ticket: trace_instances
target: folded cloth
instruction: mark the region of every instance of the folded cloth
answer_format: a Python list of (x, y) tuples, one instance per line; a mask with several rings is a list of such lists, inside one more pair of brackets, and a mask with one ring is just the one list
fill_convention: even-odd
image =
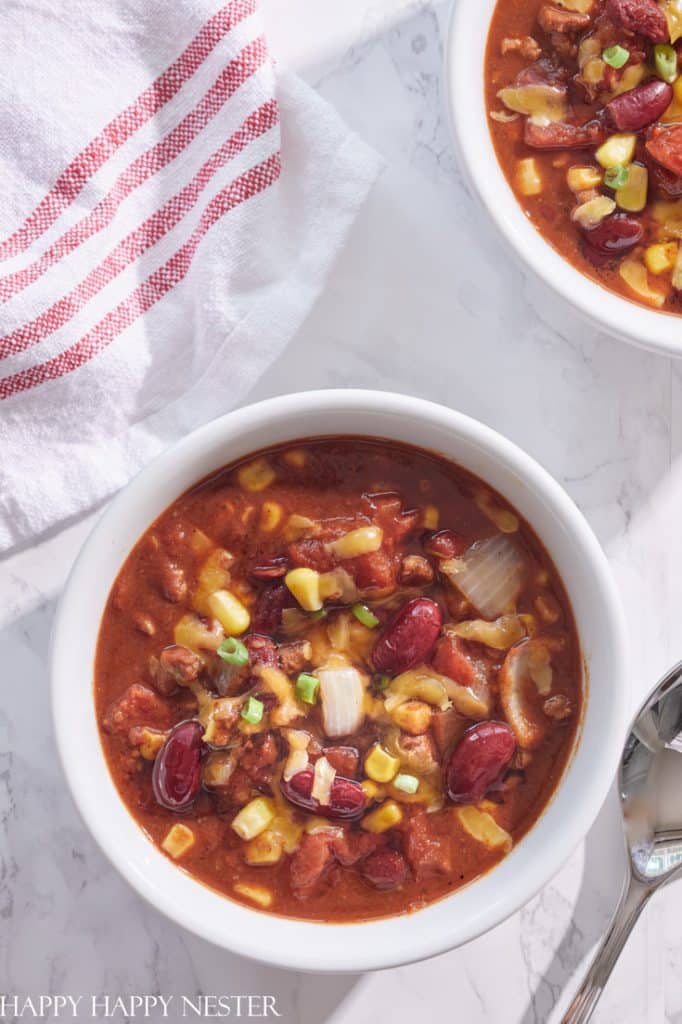
[(37, 0), (0, 6), (0, 35), (8, 42), (0, 69), (0, 303), (0, 552), (90, 508), (124, 484), (158, 450), (188, 430), (237, 404), (292, 337), (316, 298), (354, 218), (380, 168), (379, 159), (308, 86), (271, 63), (256, 0), (234, 0), (221, 7), (216, 0), (75, 0), (67, 5)]

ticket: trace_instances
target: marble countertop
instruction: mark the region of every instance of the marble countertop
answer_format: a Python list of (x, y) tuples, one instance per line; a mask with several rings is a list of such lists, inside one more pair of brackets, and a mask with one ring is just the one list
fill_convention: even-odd
[[(527, 449), (562, 483), (583, 511), (605, 548), (626, 603), (635, 703), (682, 652), (682, 526), (682, 366), (623, 344), (587, 326), (508, 259), (489, 225), (472, 203), (459, 176), (449, 139), (440, 76), (448, 7), (423, 0), (265, 0), (272, 49), (311, 83), (386, 160), (386, 170), (356, 224), (329, 286), (288, 351), (261, 380), (252, 398), (323, 386), (372, 386), (425, 396), (479, 417)], [(0, 717), (0, 993), (273, 993), (286, 1024), (365, 1024), (455, 1020), (468, 1024), (541, 1024), (557, 1020), (615, 904), (621, 879), (621, 845), (616, 800), (608, 801), (587, 839), (552, 882), (514, 917), (470, 945), (420, 965), (353, 977), (315, 977), (274, 970), (228, 955), (174, 926), (140, 900), (109, 865), (80, 823), (62, 777), (52, 737), (46, 671), (47, 645), (56, 599), (76, 552), (92, 524), (92, 517), (0, 563), (0, 601), (3, 696)], [(604, 994), (595, 1019), (601, 1024), (682, 1023), (682, 887), (678, 883), (645, 910)]]

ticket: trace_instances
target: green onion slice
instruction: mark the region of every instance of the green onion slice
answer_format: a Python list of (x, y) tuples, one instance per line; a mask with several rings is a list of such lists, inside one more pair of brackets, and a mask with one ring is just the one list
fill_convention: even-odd
[(249, 652), (245, 645), (238, 639), (234, 637), (229, 637), (218, 647), (217, 652), (220, 657), (229, 664), (241, 667), (248, 665), (249, 661)]
[(401, 773), (397, 775), (393, 781), (393, 786), (401, 791), (411, 795), (417, 792), (419, 785), (419, 779), (413, 775)]
[(614, 45), (603, 50), (602, 58), (606, 64), (615, 69), (621, 69), (627, 62), (630, 55), (629, 51), (619, 45)]
[(326, 618), (327, 614), (326, 609), (322, 608), (309, 614), (310, 619), (314, 620), (318, 620)]
[(242, 707), (241, 712), (241, 718), (250, 724), (256, 724), (260, 723), (263, 717), (264, 709), (264, 705), (261, 701), (251, 695)]
[(375, 688), (381, 691), (383, 691), (387, 689), (391, 682), (391, 678), (389, 675), (385, 675), (375, 675), (373, 680)]
[(672, 45), (668, 44), (658, 44), (654, 46), (654, 58), (655, 68), (658, 75), (662, 80), (670, 84), (677, 78), (678, 70), (678, 61), (676, 51)]
[(622, 165), (616, 165), (605, 170), (604, 181), (606, 186), (614, 190), (621, 188), (627, 183), (629, 176), (629, 169)]
[(315, 675), (304, 673), (300, 673), (297, 679), (295, 688), (297, 697), (305, 703), (312, 705), (316, 703), (319, 686), (319, 680)]
[(352, 607), (352, 613), (358, 621), (368, 628), (373, 629), (379, 625), (379, 620), (369, 607), (361, 602), (357, 602)]

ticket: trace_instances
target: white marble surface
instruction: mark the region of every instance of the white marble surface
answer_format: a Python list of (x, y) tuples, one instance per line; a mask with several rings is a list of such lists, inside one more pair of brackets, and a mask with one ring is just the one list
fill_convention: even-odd
[[(258, 385), (253, 398), (318, 386), (374, 386), (422, 395), (466, 411), (506, 433), (540, 460), (576, 499), (604, 545), (625, 599), (632, 643), (631, 659), (635, 701), (645, 694), (668, 664), (682, 655), (682, 523), (682, 366), (624, 345), (587, 327), (509, 260), (463, 188), (449, 141), (439, 77), (448, 5), (396, 0), (266, 0), (273, 49), (320, 91), (387, 160), (387, 169), (356, 226), (327, 291), (289, 350)], [(91, 521), (76, 524), (39, 546), (0, 562), (2, 689), (0, 727), (0, 993), (274, 993), (286, 1024), (366, 1024), (456, 1020), (465, 1024), (540, 1024), (556, 1020), (609, 916), (619, 888), (621, 853), (616, 806), (608, 803), (586, 841), (547, 888), (517, 915), (469, 946), (423, 964), (379, 974), (342, 978), (295, 975), (240, 961), (182, 931), (145, 905), (113, 871), (85, 831), (65, 790), (52, 739), (45, 656), (56, 597)], [(595, 1014), (599, 1024), (682, 1024), (682, 885), (677, 884), (644, 913)]]

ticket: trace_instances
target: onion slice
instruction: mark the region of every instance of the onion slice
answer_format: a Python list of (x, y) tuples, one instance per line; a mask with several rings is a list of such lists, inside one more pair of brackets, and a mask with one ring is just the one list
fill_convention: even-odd
[(331, 804), (331, 796), (333, 783), (336, 776), (336, 771), (326, 757), (322, 756), (315, 762), (314, 769), (313, 783), (311, 793), (311, 797), (316, 800), (323, 806), (327, 806)]
[(440, 564), (441, 571), (478, 611), (484, 619), (492, 620), (515, 611), (516, 599), (521, 588), (525, 572), (525, 560), (515, 544), (504, 535), (498, 535), (475, 543), (460, 557), (446, 560)]
[(317, 670), (316, 674), (320, 682), (320, 692), (322, 707), (323, 724), (326, 735), (331, 737), (346, 736), (356, 731), (362, 723), (364, 716), (364, 702), (365, 690), (362, 677), (358, 670), (338, 656), (332, 656), (328, 662)]
[(540, 707), (540, 691), (549, 692), (544, 686), (539, 687), (536, 680), (537, 668), (547, 666), (551, 650), (557, 647), (554, 638), (538, 637), (523, 641), (512, 648), (508, 653), (499, 674), (499, 699), (506, 718), (516, 737), (519, 746), (525, 749), (533, 749), (541, 743), (546, 733), (547, 721)]

